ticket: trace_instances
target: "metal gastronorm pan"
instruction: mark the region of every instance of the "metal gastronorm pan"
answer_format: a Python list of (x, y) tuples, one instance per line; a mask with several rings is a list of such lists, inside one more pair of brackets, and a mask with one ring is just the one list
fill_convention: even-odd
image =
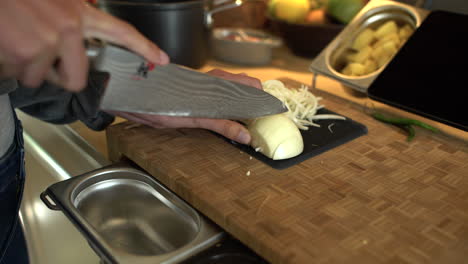
[(155, 179), (139, 170), (123, 165), (112, 165), (74, 177), (54, 184), (41, 194), (41, 199), (49, 208), (62, 211), (85, 237), (93, 249), (105, 263), (130, 263), (135, 264), (176, 263), (205, 249), (222, 239), (222, 232), (217, 226), (210, 222), (182, 200), (159, 183)]
[(382, 66), (376, 71), (363, 76), (348, 76), (339, 72), (339, 68), (343, 67), (344, 57), (351, 44), (359, 33), (366, 28), (376, 28), (392, 18), (398, 23), (407, 23), (415, 29), (417, 29), (428, 15), (430, 11), (397, 2), (385, 0), (375, 0), (369, 2), (353, 19), (321, 52), (312, 62), (309, 68), (312, 72), (326, 76), (339, 81), (344, 85), (356, 90), (366, 93), (368, 88), (375, 79), (387, 65)]

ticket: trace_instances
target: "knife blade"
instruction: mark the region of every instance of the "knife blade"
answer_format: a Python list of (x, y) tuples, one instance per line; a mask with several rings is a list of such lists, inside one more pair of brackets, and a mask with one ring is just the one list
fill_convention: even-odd
[(100, 103), (101, 109), (128, 112), (174, 116), (242, 120), (285, 112), (288, 110), (279, 99), (257, 88), (198, 72), (172, 63), (164, 66), (156, 66), (148, 62), (140, 56), (123, 48), (108, 44), (104, 44), (96, 51), (96, 46), (88, 50), (88, 54), (93, 54), (92, 67), (97, 70), (108, 72), (110, 76)]

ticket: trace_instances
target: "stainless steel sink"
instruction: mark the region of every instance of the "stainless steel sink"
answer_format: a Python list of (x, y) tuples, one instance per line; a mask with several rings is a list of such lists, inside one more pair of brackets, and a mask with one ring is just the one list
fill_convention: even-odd
[[(109, 162), (89, 144), (68, 126), (53, 125), (37, 120), (19, 112), (19, 117), (23, 121), (25, 141), (27, 178), (24, 197), (20, 214), (25, 232), (31, 264), (80, 263), (176, 263), (201, 251), (220, 240), (224, 234), (218, 228), (150, 176), (139, 170), (127, 167), (109, 167)], [(48, 209), (39, 197), (43, 191), (52, 186), (59, 186), (61, 191), (71, 192), (61, 200), (54, 196), (50, 197), (60, 209), (68, 208), (64, 213)]]

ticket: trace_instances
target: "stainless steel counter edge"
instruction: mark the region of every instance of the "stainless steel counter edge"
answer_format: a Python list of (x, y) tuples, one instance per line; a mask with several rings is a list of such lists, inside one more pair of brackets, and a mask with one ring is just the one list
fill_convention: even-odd
[[(71, 264), (86, 263), (101, 263), (99, 258), (90, 246), (87, 240), (67, 217), (61, 212), (51, 210), (40, 200), (40, 194), (50, 186), (55, 183), (69, 179), (74, 176), (95, 170), (111, 164), (108, 160), (68, 125), (54, 125), (36, 119), (17, 110), (18, 117), (23, 122), (26, 153), (26, 167), (27, 173), (25, 190), (20, 215), (27, 242), (28, 250), (31, 264), (56, 264), (67, 263)], [(200, 245), (198, 249), (212, 245), (220, 237), (215, 237)], [(178, 258), (185, 258), (183, 254)]]
[(48, 209), (40, 199), (40, 194), (51, 184), (68, 179), (74, 175), (78, 175), (110, 164), (108, 160), (72, 129), (65, 125), (54, 125), (41, 121), (17, 110), (18, 117), (22, 122), (24, 130), (26, 173), (26, 181), (20, 215), (27, 243), (28, 251), (31, 264), (59, 264), (66, 263), (71, 264), (92, 263), (99, 264), (100, 260), (90, 247), (87, 241), (63, 213)]

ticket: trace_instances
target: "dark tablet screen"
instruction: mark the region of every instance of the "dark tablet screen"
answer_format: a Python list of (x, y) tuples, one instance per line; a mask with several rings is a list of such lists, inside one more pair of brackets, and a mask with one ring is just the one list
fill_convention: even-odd
[(369, 97), (373, 99), (420, 115), (463, 130), (468, 132), (468, 20), (468, 16), (444, 11), (433, 11), (429, 15), (387, 66), (371, 85), (368, 90)]

